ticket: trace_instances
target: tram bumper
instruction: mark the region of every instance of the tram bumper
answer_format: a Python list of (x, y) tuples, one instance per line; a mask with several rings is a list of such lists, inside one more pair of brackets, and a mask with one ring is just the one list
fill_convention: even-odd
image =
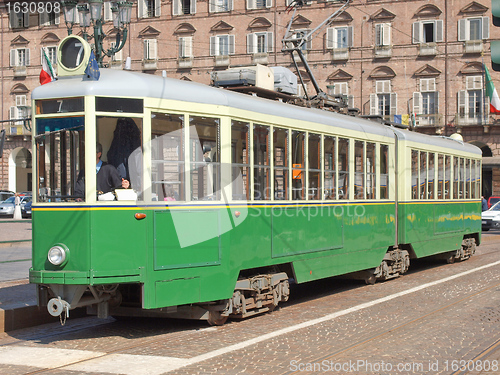
[(93, 286), (89, 285), (71, 285), (49, 284), (47, 285), (38, 285), (37, 294), (38, 306), (46, 306), (49, 314), (55, 317), (69, 317), (69, 312), (74, 309), (93, 305), (97, 306), (97, 314), (99, 318), (105, 318), (109, 316), (109, 303), (119, 303), (120, 297), (118, 290), (118, 284), (110, 285)]

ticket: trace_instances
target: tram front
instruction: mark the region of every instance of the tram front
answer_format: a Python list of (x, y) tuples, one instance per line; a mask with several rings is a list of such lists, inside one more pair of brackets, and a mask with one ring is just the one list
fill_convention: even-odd
[[(119, 303), (122, 295), (117, 291), (120, 284), (129, 284), (132, 289), (139, 289), (142, 282), (146, 259), (138, 249), (146, 248), (146, 221), (136, 218), (141, 195), (142, 133), (143, 99), (99, 96), (101, 88), (107, 92), (113, 79), (104, 77), (99, 82), (86, 79), (82, 72), (86, 54), (81, 55), (82, 66), (75, 73), (64, 75), (58, 80), (39, 87), (33, 91), (33, 163), (36, 167), (33, 182), (34, 199), (33, 210), (33, 236), (32, 267), (30, 271), (30, 282), (37, 284), (39, 304), (47, 306), (49, 312), (54, 316), (67, 317), (71, 309), (83, 306), (96, 305), (98, 315), (106, 317), (110, 303)], [(112, 186), (107, 194), (101, 194), (97, 170), (100, 166), (132, 184), (126, 191), (119, 186)], [(67, 40), (72, 43), (81, 39), (74, 36)], [(60, 50), (68, 43), (66, 39), (61, 43)]]

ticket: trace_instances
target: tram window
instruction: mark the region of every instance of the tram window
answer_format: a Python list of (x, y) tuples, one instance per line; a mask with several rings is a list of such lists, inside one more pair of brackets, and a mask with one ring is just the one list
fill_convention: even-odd
[(476, 164), (476, 160), (471, 159), (471, 194), (470, 198), (472, 199), (476, 199), (477, 198), (476, 185), (477, 173)]
[(476, 160), (476, 194), (475, 198), (477, 198), (477, 199), (481, 198), (482, 193), (481, 190), (481, 175), (482, 171), (481, 162), (480, 160)]
[(305, 133), (298, 131), (292, 131), (292, 200), (305, 200), (305, 154)]
[(470, 199), (471, 197), (471, 168), (470, 159), (465, 159), (465, 197), (466, 199)]
[(388, 145), (381, 145), (380, 148), (380, 199), (388, 199), (388, 188), (389, 184), (388, 171)]
[(253, 134), (253, 150), (254, 172), (254, 200), (271, 200), (270, 187), (270, 166), (269, 143), (270, 129), (268, 126), (258, 125), (254, 125)]
[[(84, 130), (75, 130), (71, 131), (63, 130), (46, 134), (40, 134), (36, 136), (36, 147), (38, 167), (36, 168), (37, 188), (37, 202), (70, 202), (76, 200), (75, 189), (78, 178), (79, 172), (84, 169), (85, 154), (84, 141)], [(42, 119), (37, 119), (37, 126), (44, 127)], [(49, 122), (53, 119), (43, 119)], [(84, 196), (78, 200), (84, 201)]]
[(460, 158), (459, 160), (460, 180), (459, 195), (459, 199), (464, 199), (465, 197), (465, 173), (464, 166), (465, 166), (464, 162), (464, 158)]
[(335, 148), (335, 137), (325, 136), (324, 139), (324, 185), (325, 183), (324, 192), (324, 198), (327, 200), (336, 200), (336, 175), (335, 170), (336, 164), (335, 159), (336, 155)]
[(321, 199), (321, 161), (320, 157), (321, 153), (321, 136), (318, 134), (314, 134), (310, 133), (308, 137), (308, 161), (309, 165), (308, 178), (308, 199), (317, 200)]
[(412, 180), (412, 198), (414, 199), (418, 199), (419, 197), (419, 152), (416, 150), (412, 150), (411, 153), (411, 158)]
[(63, 113), (74, 112), (84, 112), (84, 97), (78, 97), (76, 98), (69, 98), (46, 100), (38, 100), (35, 102), (36, 110), (36, 115), (45, 114)]
[(427, 199), (427, 153), (425, 152), (420, 152), (420, 180), (419, 182), (420, 186), (419, 193), (420, 199)]
[(364, 174), (365, 170), (364, 155), (364, 142), (360, 141), (355, 141), (355, 190), (354, 199), (365, 199), (365, 191)]
[(438, 154), (438, 176), (437, 195), (436, 199), (444, 199), (444, 157), (442, 154)]
[(191, 200), (220, 200), (221, 179), (220, 170), (220, 128), (220, 120), (217, 118), (211, 118), (195, 116), (190, 116), (190, 148), (189, 152), (191, 164), (190, 171)]
[(375, 163), (376, 158), (375, 155), (375, 143), (367, 143), (366, 146), (366, 199), (376, 199), (376, 184)]
[(445, 160), (444, 164), (445, 168), (444, 192), (444, 198), (447, 199), (451, 199), (451, 167), (452, 169), (451, 160), (451, 156), (447, 155), (445, 155)]
[(338, 142), (338, 195), (339, 199), (349, 199), (349, 139), (339, 138)]
[(183, 127), (184, 119), (184, 115), (159, 113), (151, 113), (151, 160), (151, 199), (154, 201), (160, 201), (185, 200), (185, 179), (184, 134)]
[(143, 185), (142, 175), (143, 169), (142, 164), (142, 119), (136, 119), (120, 117), (115, 117), (97, 116), (96, 122), (97, 142), (101, 144), (103, 149), (101, 160), (114, 166), (118, 171), (120, 177), (130, 181), (130, 188), (136, 192), (138, 201), (143, 199)]
[(232, 196), (233, 200), (249, 200), (250, 196), (249, 187), (250, 170), (249, 161), (249, 147), (248, 149), (249, 141), (249, 123), (232, 120), (231, 125), (231, 134), (232, 138), (231, 142), (232, 146)]
[(434, 199), (434, 189), (435, 167), (435, 154), (433, 153), (428, 153), (428, 169), (427, 174), (428, 178), (427, 189), (427, 195), (428, 199)]
[(289, 199), (289, 183), (288, 176), (289, 178), (288, 147), (288, 138), (289, 130), (280, 128), (274, 127), (273, 143), (274, 159), (274, 199), (281, 200), (285, 200)]
[(454, 177), (453, 188), (453, 199), (458, 199), (459, 197), (459, 158), (455, 157), (453, 157), (453, 173)]
[(143, 99), (112, 98), (106, 97), (96, 97), (96, 111), (101, 112), (114, 112), (137, 113), (143, 113), (144, 109), (143, 103)]

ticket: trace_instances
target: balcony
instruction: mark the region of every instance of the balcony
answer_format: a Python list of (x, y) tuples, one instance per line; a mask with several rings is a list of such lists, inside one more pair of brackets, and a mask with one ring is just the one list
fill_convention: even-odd
[(142, 60), (143, 70), (156, 70), (157, 68), (157, 60)]
[(122, 69), (122, 61), (120, 60), (115, 60), (110, 62), (110, 68), (115, 69)]
[(337, 61), (345, 61), (349, 59), (349, 49), (347, 48), (336, 48), (332, 50), (332, 60)]
[(222, 55), (218, 56), (215, 56), (214, 63), (215, 66), (218, 67), (222, 67), (229, 66), (230, 64), (230, 56), (226, 55)]
[(419, 46), (419, 56), (433, 56), (437, 55), (437, 47), (436, 43), (421, 43)]
[(441, 114), (417, 114), (416, 117), (415, 121), (415, 125), (418, 127), (425, 126), (443, 126), (443, 115)]
[(374, 49), (374, 57), (377, 58), (390, 58), (392, 55), (392, 46), (375, 46)]
[(484, 118), (479, 114), (466, 114), (460, 113), (455, 115), (455, 121), (457, 125), (488, 125), (488, 117)]
[(478, 54), (483, 52), (483, 41), (481, 40), (473, 40), (469, 41), (465, 41), (463, 45), (464, 48), (463, 53), (468, 54)]
[(25, 66), (15, 66), (13, 67), (14, 73), (14, 77), (26, 77), (27, 73), (27, 67)]
[(178, 62), (178, 68), (181, 69), (188, 69), (192, 68), (193, 64), (193, 57), (191, 56), (187, 57), (179, 57)]
[(252, 55), (252, 63), (255, 64), (261, 64), (266, 65), (269, 63), (268, 58), (268, 53), (256, 53)]

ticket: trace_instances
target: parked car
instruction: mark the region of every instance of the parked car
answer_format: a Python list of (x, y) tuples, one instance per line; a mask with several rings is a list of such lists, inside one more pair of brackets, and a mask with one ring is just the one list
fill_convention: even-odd
[(21, 206), (21, 210), (22, 218), (31, 218), (32, 203), (32, 199), (25, 203), (27, 204)]
[(488, 209), (489, 209), (496, 203), (500, 201), (500, 196), (491, 196), (490, 198), (489, 196), (488, 203)]
[(482, 229), (483, 231), (487, 231), (492, 228), (500, 228), (500, 202), (498, 202), (492, 206), (489, 210), (482, 212)]
[[(15, 196), (12, 196), (0, 204), (0, 217), (13, 217), (14, 213), (15, 205)], [(31, 201), (32, 200), (32, 196), (22, 196), (24, 197), (20, 197), (20, 201), (21, 209), (26, 203)]]
[(0, 203), (4, 201), (8, 198), (15, 195), (15, 193), (11, 191), (4, 190), (0, 190)]

